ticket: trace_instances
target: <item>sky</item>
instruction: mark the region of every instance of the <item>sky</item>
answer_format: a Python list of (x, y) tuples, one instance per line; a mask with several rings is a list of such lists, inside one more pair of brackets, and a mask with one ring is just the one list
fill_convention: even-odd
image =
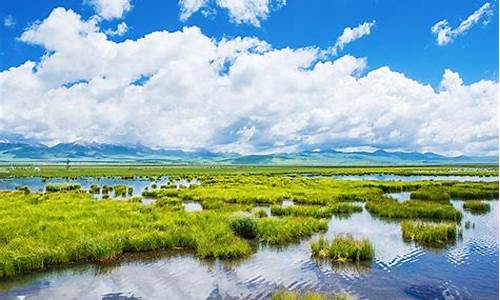
[(498, 3), (494, 1), (374, 1), (211, 0), (96, 0), (40, 1), (18, 0), (0, 2), (0, 133), (14, 133), (49, 145), (72, 141), (123, 144), (142, 144), (150, 147), (187, 150), (204, 149), (221, 152), (256, 153), (292, 152), (320, 149), (436, 152), (447, 155), (498, 155)]

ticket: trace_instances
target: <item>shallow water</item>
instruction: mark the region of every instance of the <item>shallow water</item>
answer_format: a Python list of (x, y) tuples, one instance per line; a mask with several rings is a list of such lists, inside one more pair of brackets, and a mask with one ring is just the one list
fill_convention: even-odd
[(410, 198), (411, 192), (398, 192), (394, 193), (387, 193), (383, 195), (396, 199), (399, 202), (403, 202), (409, 200)]
[(367, 175), (344, 175), (334, 176), (333, 178), (337, 179), (354, 180), (370, 180), (393, 181), (421, 181), (425, 180), (444, 181), (458, 181), (463, 182), (467, 181), (486, 182), (494, 182), (499, 180), (499, 176), (463, 176), (441, 175), (434, 176), (422, 175), (404, 175), (382, 174), (371, 174)]
[[(200, 260), (188, 254), (152, 259), (123, 262), (111, 267), (87, 265), (31, 275), (0, 282), (0, 299), (14, 299), (18, 296), (27, 296), (23, 299), (230, 299), (234, 298), (255, 299), (265, 299), (276, 289), (320, 290), (325, 292), (344, 291), (362, 299), (498, 299), (498, 201), (491, 201), (491, 211), (485, 215), (473, 215), (465, 211), (462, 225), (468, 220), (475, 228), (463, 229), (463, 238), (454, 245), (442, 250), (426, 249), (402, 241), (399, 223), (374, 218), (365, 210), (350, 217), (332, 217), (326, 236), (330, 238), (337, 234), (349, 233), (356, 237), (368, 237), (376, 247), (376, 257), (370, 265), (355, 265), (333, 266), (329, 264), (318, 264), (310, 257), (309, 240), (283, 248), (263, 247), (248, 258), (239, 262), (217, 261), (211, 262)], [(462, 211), (462, 201), (453, 201), (454, 206)]]
[[(58, 184), (62, 183), (69, 184), (79, 184), (83, 189), (88, 191), (91, 185), (95, 184), (101, 187), (105, 185), (109, 186), (124, 185), (133, 188), (133, 194), (128, 194), (124, 197), (115, 197), (114, 192), (110, 192), (110, 198), (127, 198), (133, 196), (140, 196), (142, 192), (146, 187), (151, 189), (154, 184), (159, 188), (163, 185), (171, 184), (177, 188), (182, 187), (188, 187), (191, 185), (198, 185), (202, 183), (197, 179), (187, 180), (189, 179), (183, 179), (170, 181), (169, 177), (163, 176), (153, 181), (143, 177), (139, 177), (128, 179), (109, 177), (102, 177), (98, 178), (94, 177), (80, 177), (75, 179), (55, 178), (50, 178), (45, 181), (40, 177), (32, 177), (0, 178), (0, 190), (14, 190), (18, 187), (26, 186), (33, 192), (44, 192), (47, 185), (50, 184)], [(101, 199), (103, 195), (100, 193), (94, 195), (94, 198)]]
[(203, 210), (202, 206), (199, 202), (193, 201), (184, 201), (183, 203), (184, 209), (185, 211), (192, 212), (202, 211)]

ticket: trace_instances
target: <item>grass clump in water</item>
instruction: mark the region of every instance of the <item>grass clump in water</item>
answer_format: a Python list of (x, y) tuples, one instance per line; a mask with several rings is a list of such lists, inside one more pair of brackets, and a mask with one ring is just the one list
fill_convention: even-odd
[(467, 200), (469, 201), (464, 201), (463, 206), (464, 209), (470, 211), (471, 213), (480, 214), (489, 212), (491, 208), (489, 203), (484, 202), (477, 200)]
[(410, 199), (415, 200), (436, 201), (448, 201), (451, 199), (450, 195), (441, 189), (437, 188), (423, 188), (425, 189), (420, 189), (411, 193), (410, 195)]
[(323, 237), (319, 238), (318, 240), (311, 242), (311, 247), (312, 255), (317, 258), (323, 259), (327, 258), (337, 262), (355, 262), (370, 261), (373, 259), (375, 252), (374, 247), (368, 239), (364, 239), (358, 240), (349, 235), (338, 235), (330, 243)]
[(273, 293), (270, 300), (350, 300), (352, 299), (349, 294), (345, 293), (332, 294), (330, 295), (316, 292), (308, 291), (304, 293), (301, 293), (293, 291), (278, 291)]
[(273, 245), (282, 245), (299, 241), (300, 239), (321, 231), (326, 231), (328, 228), (328, 224), (327, 220), (307, 217), (283, 217), (279, 218), (265, 218), (257, 219), (257, 231), (259, 240), (265, 243)]
[(81, 189), (81, 186), (78, 184), (57, 183), (51, 183), (53, 184), (48, 184), (46, 187), (46, 191), (49, 192), (72, 191), (79, 190)]
[(125, 185), (116, 185), (112, 188), (114, 189), (115, 197), (126, 197), (127, 195), (128, 187)]
[(30, 190), (28, 186), (17, 186), (15, 189), (18, 191), (20, 191), (26, 194), (29, 194), (30, 192)]
[(447, 203), (434, 202), (430, 201), (411, 200), (403, 202), (399, 202), (390, 200), (381, 200), (377, 201), (371, 201), (366, 204), (365, 208), (371, 213), (380, 217), (402, 219), (424, 218), (431, 219), (456, 221), (460, 221), (462, 217), (462, 213), (453, 207), (451, 204)]
[(456, 239), (457, 233), (457, 225), (454, 223), (434, 223), (418, 221), (402, 221), (401, 224), (402, 236), (405, 241), (413, 241), (426, 246), (440, 246), (445, 245), (449, 243), (453, 243)]

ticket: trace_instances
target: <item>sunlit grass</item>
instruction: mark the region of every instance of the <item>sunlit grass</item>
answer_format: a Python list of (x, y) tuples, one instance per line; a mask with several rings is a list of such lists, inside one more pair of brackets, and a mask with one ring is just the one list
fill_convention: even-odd
[(271, 296), (271, 300), (350, 300), (352, 299), (350, 295), (346, 293), (329, 294), (325, 294), (316, 292), (308, 291), (304, 293), (301, 293), (293, 291), (277, 291)]
[(370, 213), (380, 217), (400, 219), (407, 219), (422, 218), (442, 220), (460, 221), (462, 217), (462, 213), (456, 209), (450, 204), (444, 204), (437, 202), (415, 200), (411, 200), (403, 202), (399, 202), (390, 200), (383, 200), (379, 201), (372, 201), (367, 203), (365, 207)]
[(469, 200), (463, 202), (463, 207), (464, 209), (477, 214), (486, 213), (490, 211), (490, 204), (488, 203), (476, 200)]
[(326, 258), (336, 262), (355, 262), (370, 261), (374, 258), (375, 251), (374, 247), (368, 239), (364, 239), (358, 240), (349, 235), (337, 235), (330, 243), (323, 237), (321, 237), (317, 240), (311, 242), (311, 250), (313, 257), (322, 259)]
[(402, 221), (401, 224), (402, 235), (404, 240), (409, 241), (413, 241), (423, 245), (432, 246), (442, 246), (455, 241), (457, 234), (457, 223), (434, 223), (418, 221)]

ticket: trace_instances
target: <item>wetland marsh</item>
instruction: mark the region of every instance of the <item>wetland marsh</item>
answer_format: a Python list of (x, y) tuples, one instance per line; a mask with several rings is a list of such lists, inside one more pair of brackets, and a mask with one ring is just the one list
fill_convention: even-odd
[[(0, 174), (0, 264), (0, 299), (45, 299), (49, 298), (108, 299), (161, 299), (164, 294), (173, 299), (218, 299), (222, 298), (281, 299), (291, 290), (290, 298), (306, 292), (366, 299), (390, 298), (407, 299), (498, 299), (498, 180), (472, 181), (446, 180), (389, 181), (379, 180), (338, 180), (332, 174), (423, 174), (445, 176), (474, 176), (498, 178), (498, 167), (482, 167), (331, 168), (323, 167), (223, 167), (79, 166), (68, 169), (55, 166), (24, 167)], [(109, 193), (109, 197), (93, 197), (92, 190), (101, 193), (105, 185), (119, 194)], [(55, 183), (72, 188), (46, 188)]]

